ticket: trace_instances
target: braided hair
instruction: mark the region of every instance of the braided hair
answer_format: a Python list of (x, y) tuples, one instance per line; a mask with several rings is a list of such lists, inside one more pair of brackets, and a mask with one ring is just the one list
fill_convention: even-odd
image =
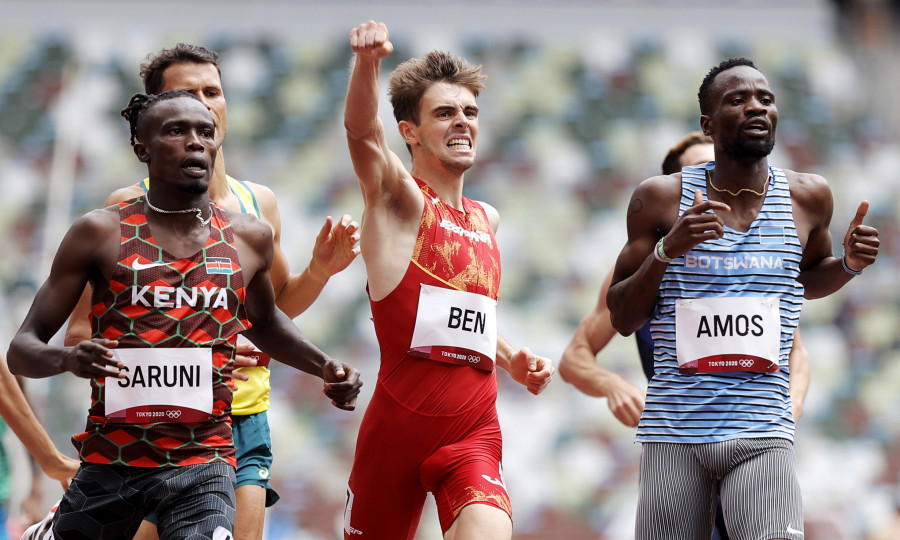
[(130, 130), (130, 144), (134, 146), (144, 113), (158, 103), (168, 100), (183, 97), (188, 97), (200, 101), (196, 96), (189, 92), (182, 90), (173, 90), (158, 94), (134, 94), (130, 99), (128, 105), (121, 111), (120, 115), (129, 122)]

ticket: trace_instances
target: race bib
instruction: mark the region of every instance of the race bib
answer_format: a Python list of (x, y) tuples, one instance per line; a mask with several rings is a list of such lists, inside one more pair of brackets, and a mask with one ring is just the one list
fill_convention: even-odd
[(113, 349), (114, 356), (125, 365), (126, 379), (107, 377), (105, 381), (105, 401), (106, 417), (109, 422), (136, 423), (172, 422), (183, 423), (208, 422), (212, 416), (212, 351), (208, 348), (136, 348), (132, 349)]
[(734, 371), (755, 372), (773, 372), (779, 369), (781, 338), (779, 299), (763, 297), (715, 297), (715, 298), (676, 299), (676, 348), (678, 365), (682, 373), (730, 372)]
[[(238, 334), (236, 344), (249, 344), (254, 347), (254, 350), (244, 355), (250, 358), (255, 359), (257, 363), (255, 367), (264, 367), (269, 366), (271, 360), (270, 356), (255, 348), (254, 344), (242, 334)], [(251, 368), (237, 368), (240, 369), (253, 369)]]
[(496, 300), (483, 295), (421, 284), (415, 327), (410, 346), (410, 355), (458, 365), (466, 365), (487, 371), (493, 371), (497, 347)]

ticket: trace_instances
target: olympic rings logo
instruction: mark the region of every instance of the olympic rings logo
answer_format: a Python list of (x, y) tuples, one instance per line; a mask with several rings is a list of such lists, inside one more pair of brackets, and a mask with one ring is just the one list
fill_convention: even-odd
[(175, 419), (179, 418), (182, 414), (180, 410), (169, 410), (165, 412), (169, 419)]
[(479, 356), (475, 355), (468, 355), (468, 362), (471, 363), (478, 363), (482, 360)]
[(744, 368), (749, 368), (753, 366), (754, 362), (752, 359), (741, 359), (740, 362), (740, 366)]

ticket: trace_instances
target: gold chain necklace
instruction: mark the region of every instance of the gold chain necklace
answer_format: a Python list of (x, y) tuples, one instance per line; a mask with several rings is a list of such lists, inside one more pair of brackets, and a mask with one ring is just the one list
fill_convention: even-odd
[(717, 192), (722, 193), (727, 193), (735, 198), (745, 191), (757, 196), (763, 196), (767, 192), (767, 188), (772, 178), (771, 172), (769, 174), (762, 191), (756, 191), (749, 188), (742, 188), (735, 192), (724, 188), (720, 188), (715, 185), (712, 180), (710, 170), (706, 169), (706, 174), (709, 185)]

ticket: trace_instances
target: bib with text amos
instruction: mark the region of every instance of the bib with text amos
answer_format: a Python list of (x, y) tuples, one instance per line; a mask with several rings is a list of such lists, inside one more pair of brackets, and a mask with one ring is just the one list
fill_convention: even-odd
[(779, 369), (781, 330), (780, 307), (778, 298), (756, 297), (716, 297), (706, 298), (680, 299), (676, 301), (675, 312), (676, 348), (679, 368), (682, 373), (740, 372), (773, 372)]
[(468, 292), (421, 284), (415, 327), (410, 346), (410, 355), (453, 364), (464, 365), (492, 372), (494, 368), (497, 347), (496, 300), (486, 296)]
[(105, 391), (106, 418), (110, 422), (139, 423), (167, 422), (188, 423), (206, 422), (212, 419), (213, 398), (212, 383), (212, 353), (210, 348), (136, 348), (134, 349), (113, 349), (115, 357), (125, 364), (125, 379), (106, 378)]

